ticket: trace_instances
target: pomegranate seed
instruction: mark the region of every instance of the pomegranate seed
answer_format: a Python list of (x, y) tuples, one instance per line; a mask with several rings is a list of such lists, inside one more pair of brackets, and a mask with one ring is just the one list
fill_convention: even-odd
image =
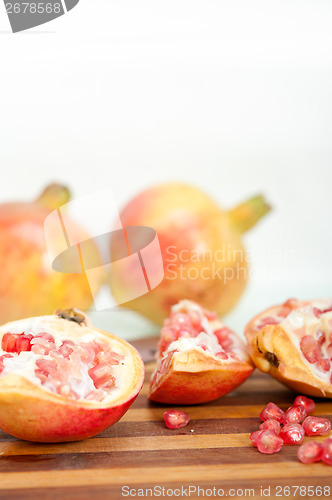
[(320, 361), (320, 366), (322, 369), (322, 370), (327, 372), (330, 371), (330, 361), (327, 359), (325, 358)]
[(269, 418), (261, 424), (259, 428), (262, 430), (270, 430), (274, 432), (275, 432), (276, 435), (279, 435), (281, 427), (280, 423), (277, 420)]
[(55, 360), (43, 359), (38, 359), (37, 361), (36, 359), (36, 364), (37, 368), (47, 376), (49, 375), (54, 376), (56, 376), (57, 367), (57, 363)]
[(58, 349), (58, 351), (64, 358), (69, 359), (70, 354), (74, 353), (73, 352), (73, 346), (75, 345), (74, 342), (68, 340), (64, 340), (61, 345)]
[(323, 450), (322, 459), (326, 464), (331, 465), (332, 465), (332, 438), (329, 438), (325, 440), (323, 444)]
[(285, 413), (284, 419), (284, 423), (288, 424), (289, 423), (300, 423), (304, 420), (307, 415), (306, 408), (302, 405), (298, 405), (300, 406), (295, 406), (289, 407)]
[(228, 355), (223, 351), (220, 351), (216, 353), (216, 356), (221, 359), (224, 360), (228, 359)]
[(317, 417), (312, 416), (308, 416), (304, 421), (302, 425), (305, 431), (308, 436), (317, 435), (324, 435), (330, 432), (331, 428), (331, 423), (328, 419)]
[(258, 450), (262, 453), (269, 454), (279, 452), (284, 443), (282, 439), (273, 432), (269, 430), (266, 430), (261, 432), (261, 434), (257, 438), (257, 446)]
[(4, 367), (3, 359), (6, 358), (10, 358), (14, 357), (10, 354), (7, 354), (0, 356), (0, 374), (3, 371)]
[(112, 370), (112, 366), (107, 363), (101, 363), (97, 365), (96, 365), (89, 370), (88, 373), (92, 380), (93, 380), (94, 384), (97, 389), (103, 387), (113, 380), (114, 381), (113, 377), (111, 376)]
[(16, 349), (18, 354), (19, 354), (24, 351), (31, 351), (31, 341), (33, 338), (34, 337), (30, 334), (26, 335), (20, 335), (16, 342)]
[(55, 343), (54, 337), (51, 334), (44, 332), (36, 335), (35, 338), (41, 338), (45, 340), (50, 343)]
[(190, 419), (189, 415), (185, 412), (177, 410), (170, 410), (164, 412), (164, 420), (167, 427), (171, 429), (175, 429), (186, 426), (188, 423)]
[(318, 342), (311, 336), (303, 336), (300, 342), (300, 347), (302, 352), (304, 356), (307, 360), (308, 361), (313, 364), (314, 363), (320, 361), (321, 357)]
[(259, 431), (255, 431), (250, 434), (250, 438), (252, 442), (253, 446), (257, 447), (257, 440), (259, 435), (260, 437), (260, 434), (264, 431), (260, 430)]
[(13, 353), (17, 352), (17, 341), (20, 336), (24, 334), (15, 334), (7, 333), (3, 335), (1, 345), (2, 350), (8, 352)]
[(282, 438), (285, 444), (297, 444), (301, 443), (304, 437), (305, 433), (304, 429), (303, 429), (302, 425), (301, 425), (297, 423), (287, 423), (280, 432), (279, 437)]
[(320, 443), (313, 441), (311, 441), (299, 447), (298, 452), (298, 456), (299, 460), (303, 463), (310, 463), (317, 462), (321, 460), (323, 455), (323, 445)]
[(260, 414), (260, 417), (262, 421), (266, 421), (268, 419), (274, 419), (281, 423), (283, 423), (284, 419), (284, 412), (277, 405), (272, 402), (269, 402), (265, 408), (264, 408)]
[(326, 340), (326, 338), (325, 334), (321, 331), (319, 331), (317, 335), (317, 341), (319, 346), (322, 347), (322, 346)]
[(308, 414), (312, 413), (315, 409), (315, 403), (312, 399), (305, 397), (307, 396), (300, 395), (296, 397), (294, 401), (293, 406), (300, 406), (300, 405), (304, 406), (305, 409), (307, 413)]
[(261, 320), (261, 322), (255, 328), (259, 330), (268, 325), (275, 325), (279, 323), (279, 322), (276, 318), (270, 317), (266, 317)]

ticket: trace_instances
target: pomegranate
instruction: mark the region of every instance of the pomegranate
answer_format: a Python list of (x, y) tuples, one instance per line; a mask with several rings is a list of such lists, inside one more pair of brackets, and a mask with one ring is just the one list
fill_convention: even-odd
[(168, 404), (196, 404), (214, 400), (230, 392), (244, 382), (254, 370), (245, 346), (238, 336), (219, 321), (215, 313), (211, 313), (192, 301), (184, 300), (173, 306), (170, 318), (166, 320), (162, 329), (159, 344), (159, 354), (156, 369), (152, 376), (149, 396), (151, 400)]
[(256, 366), (262, 371), (268, 373), (294, 390), (308, 395), (332, 398), (332, 299), (325, 300), (301, 301), (292, 299), (279, 306), (273, 307), (258, 315), (246, 326), (245, 333), (249, 343), (250, 354)]
[(323, 456), (323, 445), (320, 443), (313, 441), (306, 443), (299, 447), (298, 452), (298, 456), (299, 460), (303, 463), (311, 463), (321, 461)]
[(302, 425), (305, 431), (308, 436), (317, 435), (323, 435), (328, 434), (331, 430), (331, 423), (328, 419), (317, 417), (312, 416), (308, 416), (304, 421)]
[(131, 345), (109, 333), (95, 329), (86, 316), (76, 310), (59, 311), (54, 315), (35, 317), (8, 323), (0, 327), (1, 356), (0, 373), (0, 426), (3, 431), (22, 439), (40, 442), (59, 442), (79, 440), (93, 436), (118, 421), (134, 401), (142, 385), (144, 376), (144, 366), (140, 356)]
[[(141, 313), (156, 323), (161, 325), (164, 319), (169, 316), (171, 306), (180, 300), (189, 299), (197, 302), (207, 309), (215, 310), (219, 316), (226, 314), (237, 302), (245, 287), (248, 275), (246, 254), (241, 241), (241, 234), (251, 228), (269, 209), (262, 196), (257, 196), (229, 211), (224, 211), (207, 195), (199, 189), (188, 185), (172, 183), (152, 187), (141, 193), (128, 203), (121, 213), (121, 219), (124, 226), (149, 226), (157, 231), (164, 264), (164, 280), (150, 292), (123, 305)], [(135, 279), (129, 260), (128, 265), (112, 271), (109, 281), (114, 298), (122, 304), (122, 297), (127, 295), (125, 290), (128, 275)], [(150, 263), (151, 278), (153, 283), (153, 263)], [(141, 279), (140, 271), (136, 278), (138, 284)], [(116, 252), (113, 239), (112, 244), (112, 253)]]
[[(67, 188), (56, 184), (49, 185), (38, 199), (32, 202), (26, 202), (8, 203), (0, 205), (0, 266), (2, 279), (0, 285), (0, 324), (17, 318), (43, 314), (50, 314), (58, 307), (64, 308), (69, 307), (74, 303), (84, 311), (92, 304), (92, 297), (86, 275), (76, 268), (80, 263), (77, 258), (77, 254), (69, 252), (66, 258), (66, 264), (69, 269), (75, 269), (75, 273), (62, 273), (52, 270), (47, 253), (44, 234), (44, 221), (49, 213), (69, 201), (70, 194)], [(99, 264), (100, 260), (97, 248), (91, 240), (90, 248), (85, 248), (87, 258)], [(87, 240), (88, 236), (85, 231), (72, 221), (71, 226), (71, 232), (76, 232), (78, 241)], [(98, 284), (98, 276), (96, 276), (96, 289)]]
[(268, 454), (272, 454), (280, 451), (284, 443), (282, 439), (272, 431), (266, 430), (260, 433), (257, 437), (256, 441), (258, 450), (262, 453)]
[(190, 420), (190, 419), (189, 415), (185, 412), (177, 410), (170, 410), (164, 412), (164, 418), (165, 424), (168, 428), (173, 429), (177, 429), (186, 426)]
[(269, 402), (265, 408), (264, 408), (260, 414), (260, 416), (261, 420), (265, 421), (268, 419), (274, 419), (278, 421), (279, 423), (283, 423), (284, 421), (284, 412), (274, 403), (273, 402)]
[(276, 435), (279, 435), (281, 428), (281, 426), (279, 422), (273, 418), (269, 418), (263, 422), (259, 427), (262, 430), (270, 430), (274, 432), (275, 432)]
[(285, 444), (298, 444), (302, 442), (305, 434), (305, 432), (301, 424), (295, 423), (287, 423), (282, 429), (279, 434), (279, 437), (282, 438)]

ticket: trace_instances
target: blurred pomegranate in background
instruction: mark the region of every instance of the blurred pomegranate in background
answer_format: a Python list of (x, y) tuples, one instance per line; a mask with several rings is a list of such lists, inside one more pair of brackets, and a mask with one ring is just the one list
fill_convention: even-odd
[[(157, 231), (164, 264), (164, 280), (155, 288), (144, 295), (121, 305), (137, 311), (160, 325), (169, 314), (170, 307), (182, 299), (188, 299), (198, 302), (205, 308), (215, 311), (221, 316), (231, 310), (237, 302), (245, 288), (248, 276), (247, 261), (245, 251), (241, 241), (241, 235), (253, 226), (263, 216), (271, 209), (262, 196), (256, 196), (229, 211), (224, 211), (206, 194), (199, 189), (189, 185), (174, 183), (168, 183), (147, 189), (130, 201), (120, 214), (123, 226), (149, 226)], [(127, 268), (124, 267), (111, 273), (109, 281), (113, 295), (119, 303), (125, 294), (126, 276), (131, 276), (134, 272), (129, 263)]]
[[(49, 213), (69, 201), (70, 197), (69, 191), (66, 187), (56, 184), (49, 185), (36, 201), (7, 203), (0, 205), (0, 270), (1, 274), (0, 289), (0, 324), (14, 319), (36, 315), (53, 313), (54, 309), (70, 307), (73, 303), (82, 310), (86, 310), (92, 302), (92, 296), (85, 274), (73, 273), (66, 274), (52, 270), (46, 247), (44, 233), (44, 221)], [(89, 238), (86, 232), (71, 220), (71, 230), (78, 233), (81, 241)], [(98, 251), (91, 239), (90, 251), (94, 253), (94, 260), (99, 259)], [(67, 268), (74, 256), (69, 252), (66, 260)]]

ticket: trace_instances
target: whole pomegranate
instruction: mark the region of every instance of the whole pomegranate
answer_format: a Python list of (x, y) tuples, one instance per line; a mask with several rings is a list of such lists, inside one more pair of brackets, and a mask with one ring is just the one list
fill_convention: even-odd
[[(20, 317), (51, 313), (58, 307), (65, 308), (75, 304), (83, 310), (87, 309), (93, 300), (85, 273), (63, 273), (54, 271), (49, 261), (44, 236), (44, 221), (48, 214), (69, 201), (70, 193), (66, 187), (56, 184), (52, 184), (45, 189), (38, 199), (32, 202), (25, 202), (7, 203), (0, 205), (0, 269), (1, 273), (0, 288), (0, 319), (1, 323)], [(85, 231), (72, 221), (70, 228), (80, 236), (80, 240), (86, 240), (88, 236)], [(98, 252), (92, 241), (88, 251), (94, 254), (94, 260), (99, 259)], [(69, 268), (74, 255), (69, 252), (66, 263)]]
[[(246, 326), (245, 332), (249, 345), (249, 350), (253, 361), (260, 370), (268, 373), (294, 390), (308, 395), (332, 398), (332, 299), (305, 301), (299, 301), (295, 299), (289, 299), (284, 304), (270, 308), (257, 316)], [(296, 414), (301, 414), (300, 406), (295, 406), (289, 412), (296, 418)], [(298, 399), (298, 403), (314, 407), (311, 401)], [(298, 422), (305, 418), (302, 414)]]
[(75, 310), (59, 310), (53, 315), (41, 316), (10, 322), (0, 327), (0, 426), (2, 430), (16, 437), (30, 441), (45, 442), (62, 442), (84, 439), (95, 435), (118, 421), (134, 401), (141, 388), (144, 377), (144, 365), (138, 352), (127, 342), (109, 333), (94, 328), (87, 317), (79, 311)]
[(196, 404), (212, 401), (227, 394), (239, 386), (249, 377), (254, 369), (245, 345), (238, 336), (217, 319), (216, 314), (208, 311), (191, 301), (184, 300), (172, 307), (170, 318), (165, 321), (161, 333), (159, 344), (159, 353), (156, 369), (152, 376), (150, 385), (149, 398), (154, 401), (169, 404)]
[[(164, 264), (164, 279), (159, 285), (148, 293), (123, 305), (136, 310), (158, 324), (162, 324), (163, 320), (168, 316), (172, 305), (183, 299), (195, 300), (204, 307), (216, 311), (218, 315), (224, 315), (235, 305), (244, 290), (247, 279), (247, 259), (241, 240), (241, 234), (250, 228), (270, 209), (261, 196), (256, 196), (232, 210), (224, 211), (206, 194), (196, 187), (183, 184), (169, 183), (147, 189), (130, 201), (121, 213), (121, 220), (124, 226), (149, 226), (157, 231)], [(129, 261), (127, 266), (112, 270), (109, 280), (112, 292), (116, 300), (120, 303), (126, 294), (126, 283), (129, 278), (135, 281), (134, 271)], [(141, 278), (140, 273), (137, 277), (138, 284)], [(153, 264), (148, 271), (153, 272)], [(146, 279), (154, 277), (149, 274)]]

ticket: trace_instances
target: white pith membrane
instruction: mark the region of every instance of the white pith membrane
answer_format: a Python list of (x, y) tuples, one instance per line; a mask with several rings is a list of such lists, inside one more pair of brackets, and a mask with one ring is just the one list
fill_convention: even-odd
[[(289, 339), (298, 351), (304, 364), (308, 366), (314, 375), (332, 385), (332, 311), (323, 312), (324, 310), (332, 308), (332, 299), (326, 300), (318, 300), (307, 302), (298, 302), (298, 306), (286, 315), (277, 312), (277, 307), (274, 315), (271, 317), (271, 310), (266, 312), (266, 318), (262, 314), (256, 321), (254, 327), (258, 330), (270, 324), (275, 325), (279, 325), (287, 334)], [(304, 353), (308, 350), (312, 352), (312, 349), (306, 349), (304, 346), (306, 340), (305, 337), (312, 337), (314, 340), (313, 346), (318, 348), (318, 356), (313, 356), (310, 362)], [(328, 369), (323, 369), (323, 365), (330, 368)], [(272, 317), (273, 321), (269, 321)]]
[[(21, 320), (8, 323), (0, 327), (1, 348), (3, 345), (3, 338), (5, 334), (17, 334), (32, 335), (31, 346), (43, 351), (43, 345), (52, 345), (49, 354), (42, 354), (31, 351), (24, 351), (17, 353), (0, 349), (1, 370), (0, 378), (12, 375), (19, 375), (43, 389), (70, 399), (92, 403), (108, 404), (117, 399), (124, 391), (126, 386), (131, 387), (135, 372), (134, 361), (128, 347), (121, 342), (107, 336), (87, 325), (82, 325), (54, 315), (49, 315)], [(102, 364), (106, 365), (107, 375), (96, 388), (94, 381), (89, 372)], [(38, 367), (36, 363), (51, 362), (52, 367), (56, 367), (56, 379), (54, 375), (54, 369), (51, 374)], [(58, 350), (65, 340), (75, 344), (67, 344), (70, 349), (64, 357)], [(54, 345), (43, 340), (42, 334), (51, 334), (54, 340)], [(8, 355), (13, 357), (4, 357)]]
[(197, 351), (207, 356), (212, 358), (222, 364), (229, 364), (235, 361), (239, 362), (251, 362), (244, 344), (238, 336), (224, 325), (217, 317), (214, 313), (210, 313), (194, 302), (187, 300), (182, 300), (171, 308), (171, 314), (169, 319), (165, 320), (164, 325), (161, 331), (161, 346), (168, 337), (179, 337), (169, 343), (166, 349), (159, 353), (159, 360), (157, 370), (153, 375), (155, 383), (158, 383), (159, 379), (167, 369), (172, 359), (179, 355), (186, 352)]

